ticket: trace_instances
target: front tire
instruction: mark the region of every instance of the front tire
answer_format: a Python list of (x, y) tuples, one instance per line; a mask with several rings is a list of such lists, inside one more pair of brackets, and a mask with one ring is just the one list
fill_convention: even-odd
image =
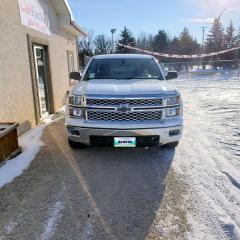
[(71, 141), (73, 140), (68, 139), (69, 146), (73, 149), (81, 149), (87, 147), (83, 144), (78, 142)]

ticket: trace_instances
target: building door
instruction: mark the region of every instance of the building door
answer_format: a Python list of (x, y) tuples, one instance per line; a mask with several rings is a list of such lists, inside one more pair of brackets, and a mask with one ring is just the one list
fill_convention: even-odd
[(33, 45), (33, 50), (35, 67), (37, 84), (38, 94), (39, 103), (40, 119), (42, 119), (48, 116), (50, 112), (49, 99), (48, 87), (47, 78), (47, 74), (46, 55), (44, 46), (37, 45)]

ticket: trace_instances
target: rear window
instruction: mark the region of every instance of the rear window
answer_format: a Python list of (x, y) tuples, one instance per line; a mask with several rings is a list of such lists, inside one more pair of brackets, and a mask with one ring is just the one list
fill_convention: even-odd
[(158, 79), (163, 80), (163, 77), (159, 68), (157, 64), (154, 59), (94, 59), (91, 63), (83, 80), (100, 79)]

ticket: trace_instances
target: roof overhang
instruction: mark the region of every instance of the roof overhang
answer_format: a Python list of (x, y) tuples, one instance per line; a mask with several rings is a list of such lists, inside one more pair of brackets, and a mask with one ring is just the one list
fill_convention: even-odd
[(51, 0), (58, 15), (60, 28), (61, 28), (70, 33), (72, 36), (77, 37), (83, 37), (87, 35), (87, 32), (80, 27), (75, 21), (70, 7), (67, 0)]

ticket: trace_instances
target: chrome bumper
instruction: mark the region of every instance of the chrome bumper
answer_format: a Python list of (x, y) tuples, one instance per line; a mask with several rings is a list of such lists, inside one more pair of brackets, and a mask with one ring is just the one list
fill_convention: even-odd
[[(163, 145), (172, 142), (179, 141), (181, 138), (183, 129), (183, 125), (170, 126), (162, 127), (158, 127), (144, 128), (123, 129), (105, 128), (83, 127), (78, 126), (74, 126), (66, 124), (67, 126), (68, 132), (68, 136), (71, 141), (79, 142), (83, 143), (87, 145), (90, 145), (90, 136), (112, 136), (116, 137), (121, 136), (155, 136), (159, 136), (159, 145)], [(171, 135), (170, 132), (175, 130), (179, 133), (175, 135)]]

